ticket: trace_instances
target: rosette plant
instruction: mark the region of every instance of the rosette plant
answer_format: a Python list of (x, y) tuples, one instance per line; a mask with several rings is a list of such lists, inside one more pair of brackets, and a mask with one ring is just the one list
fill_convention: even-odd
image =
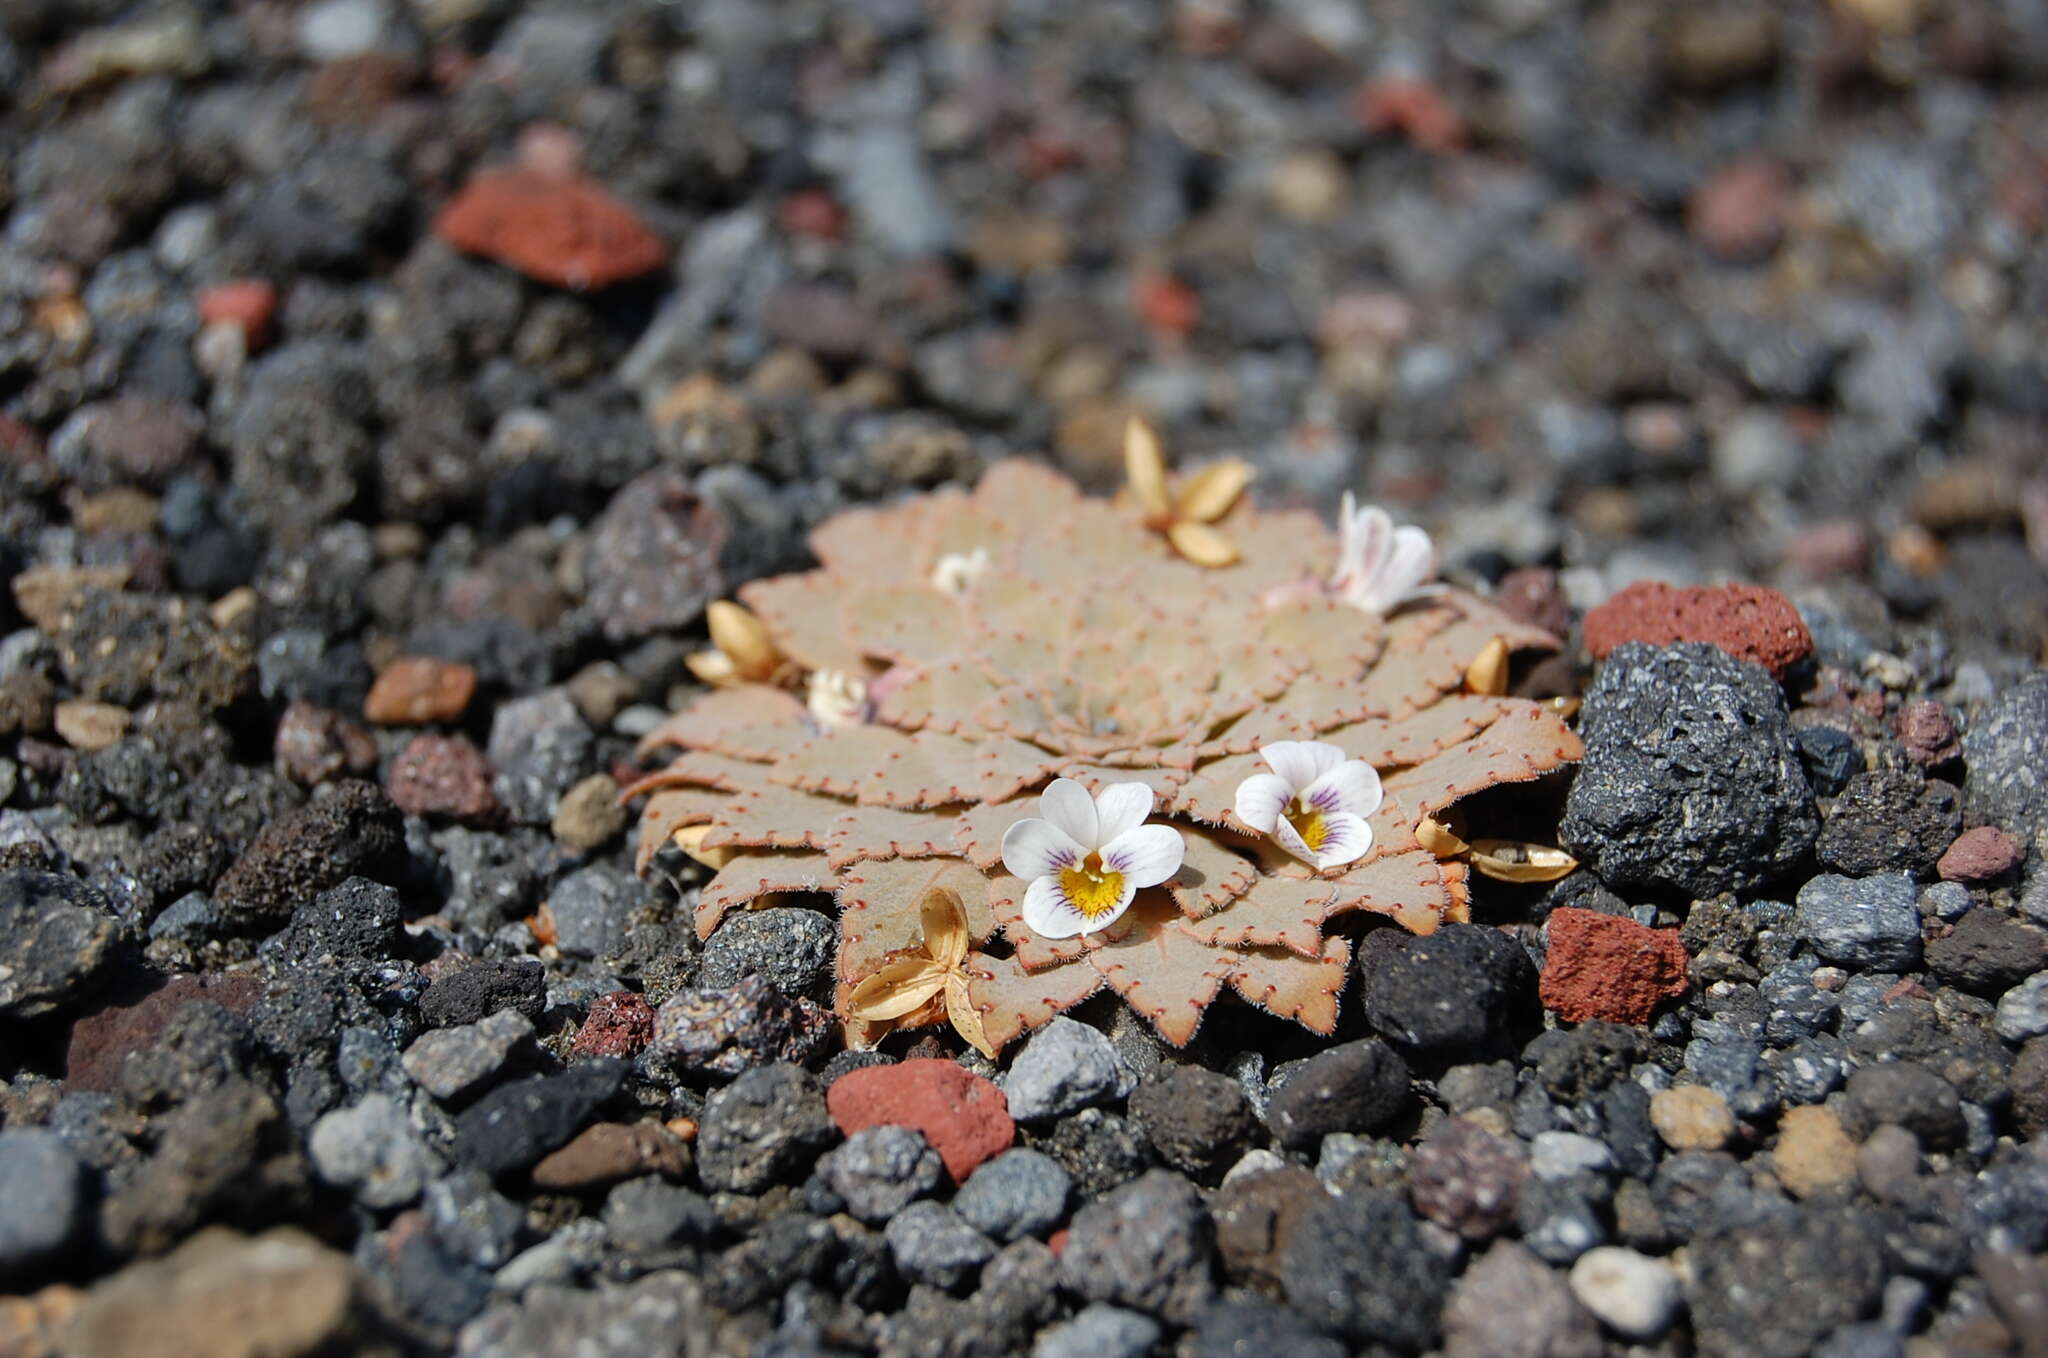
[[(1467, 681), (1478, 660), (1558, 642), (1458, 589), (1417, 590), (1414, 545), (1373, 557), (1349, 523), (1343, 545), (1314, 515), (1237, 503), (1205, 522), (1233, 551), (1189, 555), (1159, 528), (1145, 496), (1095, 500), (1043, 465), (1018, 459), (993, 466), (972, 491), (954, 488), (835, 516), (812, 534), (818, 569), (756, 581), (740, 589), (756, 654), (644, 739), (644, 754), (674, 746), (673, 762), (638, 783), (642, 869), (671, 841), (714, 870), (695, 898), (696, 929), (707, 937), (730, 912), (802, 894), (838, 910), (839, 1009), (855, 1038), (947, 1018), (990, 1053), (1107, 986), (1177, 1044), (1190, 1040), (1209, 1007), (1227, 993), (1325, 1033), (1333, 1028), (1350, 955), (1346, 920), (1377, 914), (1419, 933), (1468, 914), (1468, 848), (1436, 816), (1472, 793), (1545, 774), (1579, 757), (1581, 745), (1557, 712)], [(806, 698), (821, 687), (861, 697), (821, 715)], [(1393, 588), (1361, 589), (1359, 571), (1392, 568)], [(1327, 838), (1341, 826), (1350, 854)]]

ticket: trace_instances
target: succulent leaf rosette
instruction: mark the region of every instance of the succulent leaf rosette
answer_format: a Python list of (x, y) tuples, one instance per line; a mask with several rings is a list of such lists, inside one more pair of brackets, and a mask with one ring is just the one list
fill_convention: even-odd
[(1496, 784), (1536, 778), (1580, 757), (1580, 742), (1553, 709), (1475, 688), (1467, 676), (1481, 657), (1559, 644), (1468, 593), (1417, 581), (1419, 545), (1346, 522), (1341, 540), (1310, 513), (1199, 503), (1203, 525), (1231, 551), (1194, 551), (1161, 531), (1145, 495), (1100, 501), (1039, 463), (1015, 459), (993, 466), (972, 491), (949, 487), (890, 507), (844, 511), (811, 536), (820, 568), (745, 585), (753, 656), (644, 739), (643, 754), (675, 746), (674, 761), (627, 791), (648, 797), (640, 818), (641, 870), (672, 840), (715, 871), (695, 903), (696, 930), (707, 938), (729, 912), (809, 892), (832, 898), (840, 914), (838, 1006), (854, 1037), (947, 1019), (990, 1054), (1106, 986), (1181, 1045), (1225, 991), (1322, 1033), (1333, 1029), (1351, 950), (1334, 925), (1375, 913), (1422, 934), (1468, 913), (1468, 864), (1434, 813)]

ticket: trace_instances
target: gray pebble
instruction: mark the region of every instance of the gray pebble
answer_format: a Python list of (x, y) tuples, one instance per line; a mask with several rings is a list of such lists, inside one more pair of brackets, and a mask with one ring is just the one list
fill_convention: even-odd
[(435, 1157), (413, 1130), (405, 1107), (387, 1095), (371, 1094), (355, 1105), (326, 1114), (314, 1125), (308, 1141), (308, 1153), (316, 1172), (326, 1182), (350, 1190), (363, 1205), (377, 1210), (398, 1207), (415, 1200), (440, 1167)]
[(846, 1205), (846, 1210), (867, 1224), (880, 1224), (894, 1216), (911, 1203), (936, 1191), (943, 1176), (943, 1162), (921, 1133), (906, 1127), (886, 1125), (861, 1129), (820, 1159), (818, 1169), (829, 1186)]
[(517, 1048), (534, 1036), (532, 1021), (515, 1009), (503, 1009), (475, 1023), (424, 1032), (405, 1052), (401, 1063), (412, 1080), (440, 1100), (452, 1100), (474, 1092), (502, 1070)]
[(950, 1289), (962, 1283), (998, 1252), (996, 1243), (968, 1224), (952, 1208), (925, 1200), (912, 1204), (890, 1220), (883, 1231), (898, 1270), (908, 1279)]
[(1613, 1154), (1606, 1144), (1591, 1136), (1566, 1131), (1545, 1131), (1533, 1138), (1529, 1160), (1530, 1171), (1539, 1179), (1557, 1181), (1588, 1173), (1605, 1174), (1614, 1168)]
[(625, 941), (632, 914), (645, 897), (645, 888), (628, 872), (607, 864), (595, 864), (570, 874), (554, 886), (548, 894), (548, 905), (555, 923), (556, 945), (564, 955), (592, 959), (609, 953)]
[(55, 1133), (38, 1127), (0, 1130), (0, 1183), (7, 1187), (0, 1195), (0, 1280), (52, 1257), (67, 1246), (80, 1223), (81, 1190), (79, 1161)]
[(1032, 1038), (1016, 1058), (1002, 1085), (1011, 1116), (1021, 1122), (1049, 1120), (1126, 1095), (1135, 1083), (1106, 1036), (1093, 1027), (1068, 1018), (1056, 1018)]
[(1163, 1331), (1156, 1321), (1141, 1313), (1101, 1303), (1092, 1303), (1070, 1319), (1040, 1332), (1032, 1350), (1032, 1358), (1143, 1358), (1157, 1344)]
[(525, 1226), (525, 1211), (495, 1189), (489, 1176), (474, 1169), (463, 1169), (432, 1182), (425, 1191), (424, 1207), (436, 1238), (452, 1255), (482, 1268), (495, 1269), (506, 1263), (513, 1255)]
[(836, 950), (837, 922), (816, 910), (779, 907), (732, 914), (705, 945), (696, 984), (705, 989), (726, 989), (737, 985), (748, 975), (760, 974), (784, 995), (818, 997), (830, 983)]
[(1841, 965), (1892, 970), (1908, 969), (1918, 963), (1921, 952), (1920, 917), (1914, 883), (1910, 876), (1902, 872), (1857, 879), (1830, 874), (1818, 875), (1798, 890), (1795, 927), (1823, 959)]
[(2019, 1043), (2048, 1032), (2048, 972), (2042, 972), (2011, 988), (1999, 999), (1996, 1012), (1995, 1028), (1999, 1036), (2011, 1042)]
[(1056, 1225), (1064, 1214), (1072, 1180), (1064, 1168), (1047, 1154), (1028, 1148), (1015, 1148), (989, 1160), (976, 1169), (954, 1198), (952, 1207), (972, 1226), (997, 1240), (1007, 1243), (1028, 1235), (1038, 1235)]

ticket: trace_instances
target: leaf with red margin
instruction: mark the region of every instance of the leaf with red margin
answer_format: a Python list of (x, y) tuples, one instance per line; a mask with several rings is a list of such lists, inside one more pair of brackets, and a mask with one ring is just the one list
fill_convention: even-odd
[(863, 862), (847, 869), (840, 878), (841, 936), (838, 960), (838, 977), (848, 985), (857, 984), (883, 963), (891, 952), (912, 946), (922, 937), (921, 903), (926, 892), (935, 887), (954, 890), (961, 899), (971, 939), (978, 942), (990, 936), (998, 925), (987, 903), (987, 878), (960, 859), (933, 858)]
[(1001, 842), (1008, 830), (1017, 820), (1038, 816), (1041, 812), (1036, 794), (1025, 794), (1001, 801), (977, 804), (966, 809), (955, 819), (954, 842), (956, 850), (983, 871), (992, 872), (1002, 863)]
[[(871, 723), (832, 728), (789, 757), (779, 762), (768, 775), (769, 782), (836, 797), (853, 798), (863, 782), (877, 771), (914, 755), (913, 735)], [(969, 754), (974, 747), (967, 742), (958, 743)]]
[(756, 728), (789, 729), (801, 736), (805, 731), (805, 706), (790, 694), (767, 685), (751, 684), (706, 692), (650, 730), (636, 745), (636, 757), (644, 758), (663, 745), (718, 751), (742, 759), (766, 762), (787, 751), (780, 748), (759, 756), (733, 747), (732, 731)]
[(1289, 1019), (1325, 1036), (1335, 1030), (1340, 997), (1349, 973), (1350, 948), (1342, 938), (1332, 938), (1326, 942), (1319, 957), (1311, 961), (1282, 948), (1258, 948), (1237, 954), (1229, 984), (1246, 1000), (1281, 1017)]
[(703, 751), (689, 751), (679, 756), (658, 772), (640, 780), (622, 790), (622, 799), (659, 787), (698, 786), (733, 793), (768, 785), (771, 777), (770, 766)]
[(1186, 919), (1165, 893), (1145, 890), (1100, 946), (1089, 949), (1088, 961), (1132, 1008), (1150, 1020), (1165, 1040), (1176, 1046), (1185, 1046), (1196, 1033), (1205, 1010), (1232, 974), (1238, 960), (1230, 953), (1203, 945), (1189, 931)]
[(705, 848), (762, 848), (824, 850), (829, 826), (847, 807), (843, 801), (804, 793), (795, 789), (771, 784), (731, 796), (715, 815), (702, 843)]
[(1077, 937), (1054, 939), (1043, 936), (1029, 929), (1023, 922), (1022, 902), (1029, 884), (1005, 871), (997, 871), (990, 879), (986, 894), (988, 906), (1001, 925), (1021, 965), (1032, 971), (1069, 961), (1082, 955), (1087, 946)]
[(1025, 1033), (1039, 1027), (1091, 996), (1104, 985), (1102, 975), (1083, 962), (1028, 972), (1015, 958), (997, 958), (975, 952), (967, 958), (968, 994), (975, 1008), (982, 1014), (984, 1034), (994, 1048), (998, 1050)]
[(1406, 852), (1382, 855), (1342, 873), (1335, 881), (1336, 892), (1324, 916), (1326, 920), (1340, 914), (1359, 912), (1388, 916), (1414, 933), (1432, 933), (1454, 904), (1446, 887), (1439, 861), (1427, 851), (1417, 849)]
[(752, 581), (738, 591), (740, 599), (758, 616), (779, 651), (806, 669), (835, 671), (852, 675), (865, 674), (865, 658), (844, 631), (843, 620), (848, 603), (866, 591), (860, 577), (815, 571)]
[(1416, 808), (1418, 814), (1435, 812), (1475, 792), (1504, 783), (1532, 780), (1583, 757), (1583, 745), (1559, 715), (1533, 704), (1515, 704), (1475, 738), (1408, 768), (1394, 771), (1383, 778), (1383, 786)]
[(977, 709), (996, 692), (994, 687), (978, 667), (954, 659), (922, 670), (876, 705), (877, 721), (906, 730), (929, 729), (951, 734), (980, 734), (985, 728), (976, 718)]
[(1364, 721), (1329, 731), (1318, 737), (1381, 770), (1417, 763), (1475, 737), (1520, 702), (1493, 697), (1456, 694), (1445, 696), (1431, 706), (1398, 719)]
[(1189, 926), (1191, 934), (1211, 947), (1283, 947), (1307, 957), (1318, 957), (1322, 944), (1322, 924), (1336, 895), (1336, 884), (1319, 878), (1265, 876), (1225, 909)]
[(636, 853), (636, 872), (644, 874), (655, 856), (679, 828), (709, 822), (715, 813), (727, 803), (729, 795), (711, 789), (687, 787), (672, 787), (655, 791), (642, 810), (638, 825), (638, 847)]
[(917, 550), (927, 536), (928, 501), (912, 499), (896, 506), (884, 508), (860, 507), (843, 511), (812, 528), (807, 541), (814, 555), (832, 572), (859, 582), (895, 582), (916, 578), (918, 571)]
[(921, 812), (882, 807), (846, 807), (832, 822), (824, 844), (833, 869), (842, 870), (855, 863), (900, 858), (923, 858), (951, 856), (957, 852), (953, 842), (958, 816), (951, 812)]
[(699, 939), (707, 939), (729, 911), (772, 893), (791, 892), (835, 892), (840, 884), (821, 853), (761, 850), (738, 853), (703, 887), (694, 918)]
[(1260, 877), (1256, 865), (1223, 838), (1198, 830), (1182, 828), (1184, 856), (1180, 871), (1164, 885), (1187, 918), (1198, 921), (1215, 914), (1246, 893)]

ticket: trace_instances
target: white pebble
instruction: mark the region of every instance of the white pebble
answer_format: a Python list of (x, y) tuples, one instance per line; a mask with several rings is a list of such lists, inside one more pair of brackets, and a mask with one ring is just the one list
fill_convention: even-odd
[(1609, 1147), (1598, 1139), (1578, 1133), (1559, 1131), (1547, 1131), (1538, 1134), (1533, 1140), (1529, 1166), (1537, 1178), (1547, 1181), (1558, 1181), (1589, 1173), (1605, 1173), (1613, 1168), (1613, 1155)]
[(2018, 1043), (2048, 1032), (2048, 972), (2042, 972), (2009, 990), (1998, 1001), (1994, 1027), (2001, 1038)]
[(1573, 1266), (1568, 1279), (1573, 1294), (1598, 1320), (1625, 1337), (1648, 1340), (1657, 1336), (1671, 1324), (1680, 1303), (1680, 1284), (1669, 1265), (1623, 1247), (1604, 1246), (1586, 1251)]

